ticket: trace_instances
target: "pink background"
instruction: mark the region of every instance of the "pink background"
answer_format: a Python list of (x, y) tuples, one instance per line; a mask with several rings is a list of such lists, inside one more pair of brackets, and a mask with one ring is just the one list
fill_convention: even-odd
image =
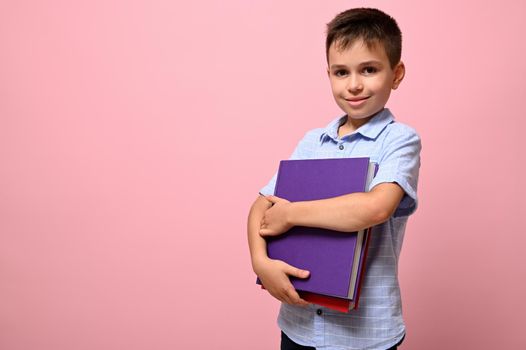
[(408, 337), (402, 349), (517, 349), (526, 347), (524, 324), (526, 290), (524, 157), (524, 86), (526, 54), (524, 15), (526, 8), (520, 1), (332, 1), (328, 2), (213, 0), (193, 2), (155, 1), (20, 1), (0, 1), (0, 346), (1, 350), (141, 349), (277, 349), (279, 334), (275, 322), (278, 303), (255, 286), (246, 243), (246, 219), (250, 204), (274, 172), (280, 159), (287, 158), (300, 137), (310, 128), (324, 126), (341, 112), (333, 102), (325, 72), (324, 43), (325, 23), (345, 8), (363, 5), (380, 7), (397, 18), (404, 34), (405, 80), (387, 104), (400, 120), (418, 129), (423, 140), (419, 211), (411, 218), (401, 259), (400, 272)]

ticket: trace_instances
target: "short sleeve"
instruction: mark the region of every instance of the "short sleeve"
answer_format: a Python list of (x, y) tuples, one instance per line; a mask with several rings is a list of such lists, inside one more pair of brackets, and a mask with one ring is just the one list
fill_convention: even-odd
[(261, 189), (260, 189), (259, 193), (264, 196), (273, 195), (274, 193), (276, 182), (277, 176), (277, 172), (276, 172), (268, 183)]
[[(294, 150), (289, 159), (303, 159), (304, 152), (306, 141), (310, 133), (306, 133), (304, 137), (300, 140)], [(271, 179), (259, 192), (262, 195), (268, 196), (269, 195), (274, 195), (275, 188), (276, 184), (277, 174), (277, 170)]]
[(384, 147), (385, 151), (383, 151), (379, 160), (378, 171), (370, 186), (371, 189), (381, 183), (396, 183), (403, 189), (405, 193), (399, 205), (395, 211), (394, 217), (407, 216), (411, 215), (416, 209), (418, 204), (417, 191), (420, 163), (421, 140), (419, 136), (413, 129), (399, 124), (387, 138)]

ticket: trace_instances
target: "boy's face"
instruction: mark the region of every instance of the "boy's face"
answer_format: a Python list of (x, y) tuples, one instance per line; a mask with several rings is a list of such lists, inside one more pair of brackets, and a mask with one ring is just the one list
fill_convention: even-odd
[(354, 125), (358, 127), (368, 122), (373, 115), (383, 109), (389, 98), (392, 89), (396, 89), (403, 78), (405, 70), (402, 62), (392, 69), (383, 45), (377, 44), (370, 48), (361, 40), (356, 40), (353, 44), (341, 51), (334, 43), (330, 46), (328, 54), (328, 73), (334, 98), (339, 107), (351, 118)]

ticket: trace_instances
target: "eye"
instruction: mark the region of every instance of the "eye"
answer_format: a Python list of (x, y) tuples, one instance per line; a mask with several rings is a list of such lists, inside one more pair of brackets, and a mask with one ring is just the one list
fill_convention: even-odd
[(348, 71), (344, 69), (340, 69), (335, 71), (334, 72), (333, 74), (337, 77), (343, 77), (347, 75), (348, 73)]
[(367, 66), (363, 68), (362, 73), (365, 75), (370, 75), (375, 73), (379, 70), (375, 67), (371, 66)]

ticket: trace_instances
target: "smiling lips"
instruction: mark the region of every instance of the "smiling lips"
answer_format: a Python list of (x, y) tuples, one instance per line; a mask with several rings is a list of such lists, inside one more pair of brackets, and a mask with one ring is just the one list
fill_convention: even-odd
[(358, 107), (362, 105), (369, 97), (355, 97), (351, 98), (345, 99), (351, 107)]

